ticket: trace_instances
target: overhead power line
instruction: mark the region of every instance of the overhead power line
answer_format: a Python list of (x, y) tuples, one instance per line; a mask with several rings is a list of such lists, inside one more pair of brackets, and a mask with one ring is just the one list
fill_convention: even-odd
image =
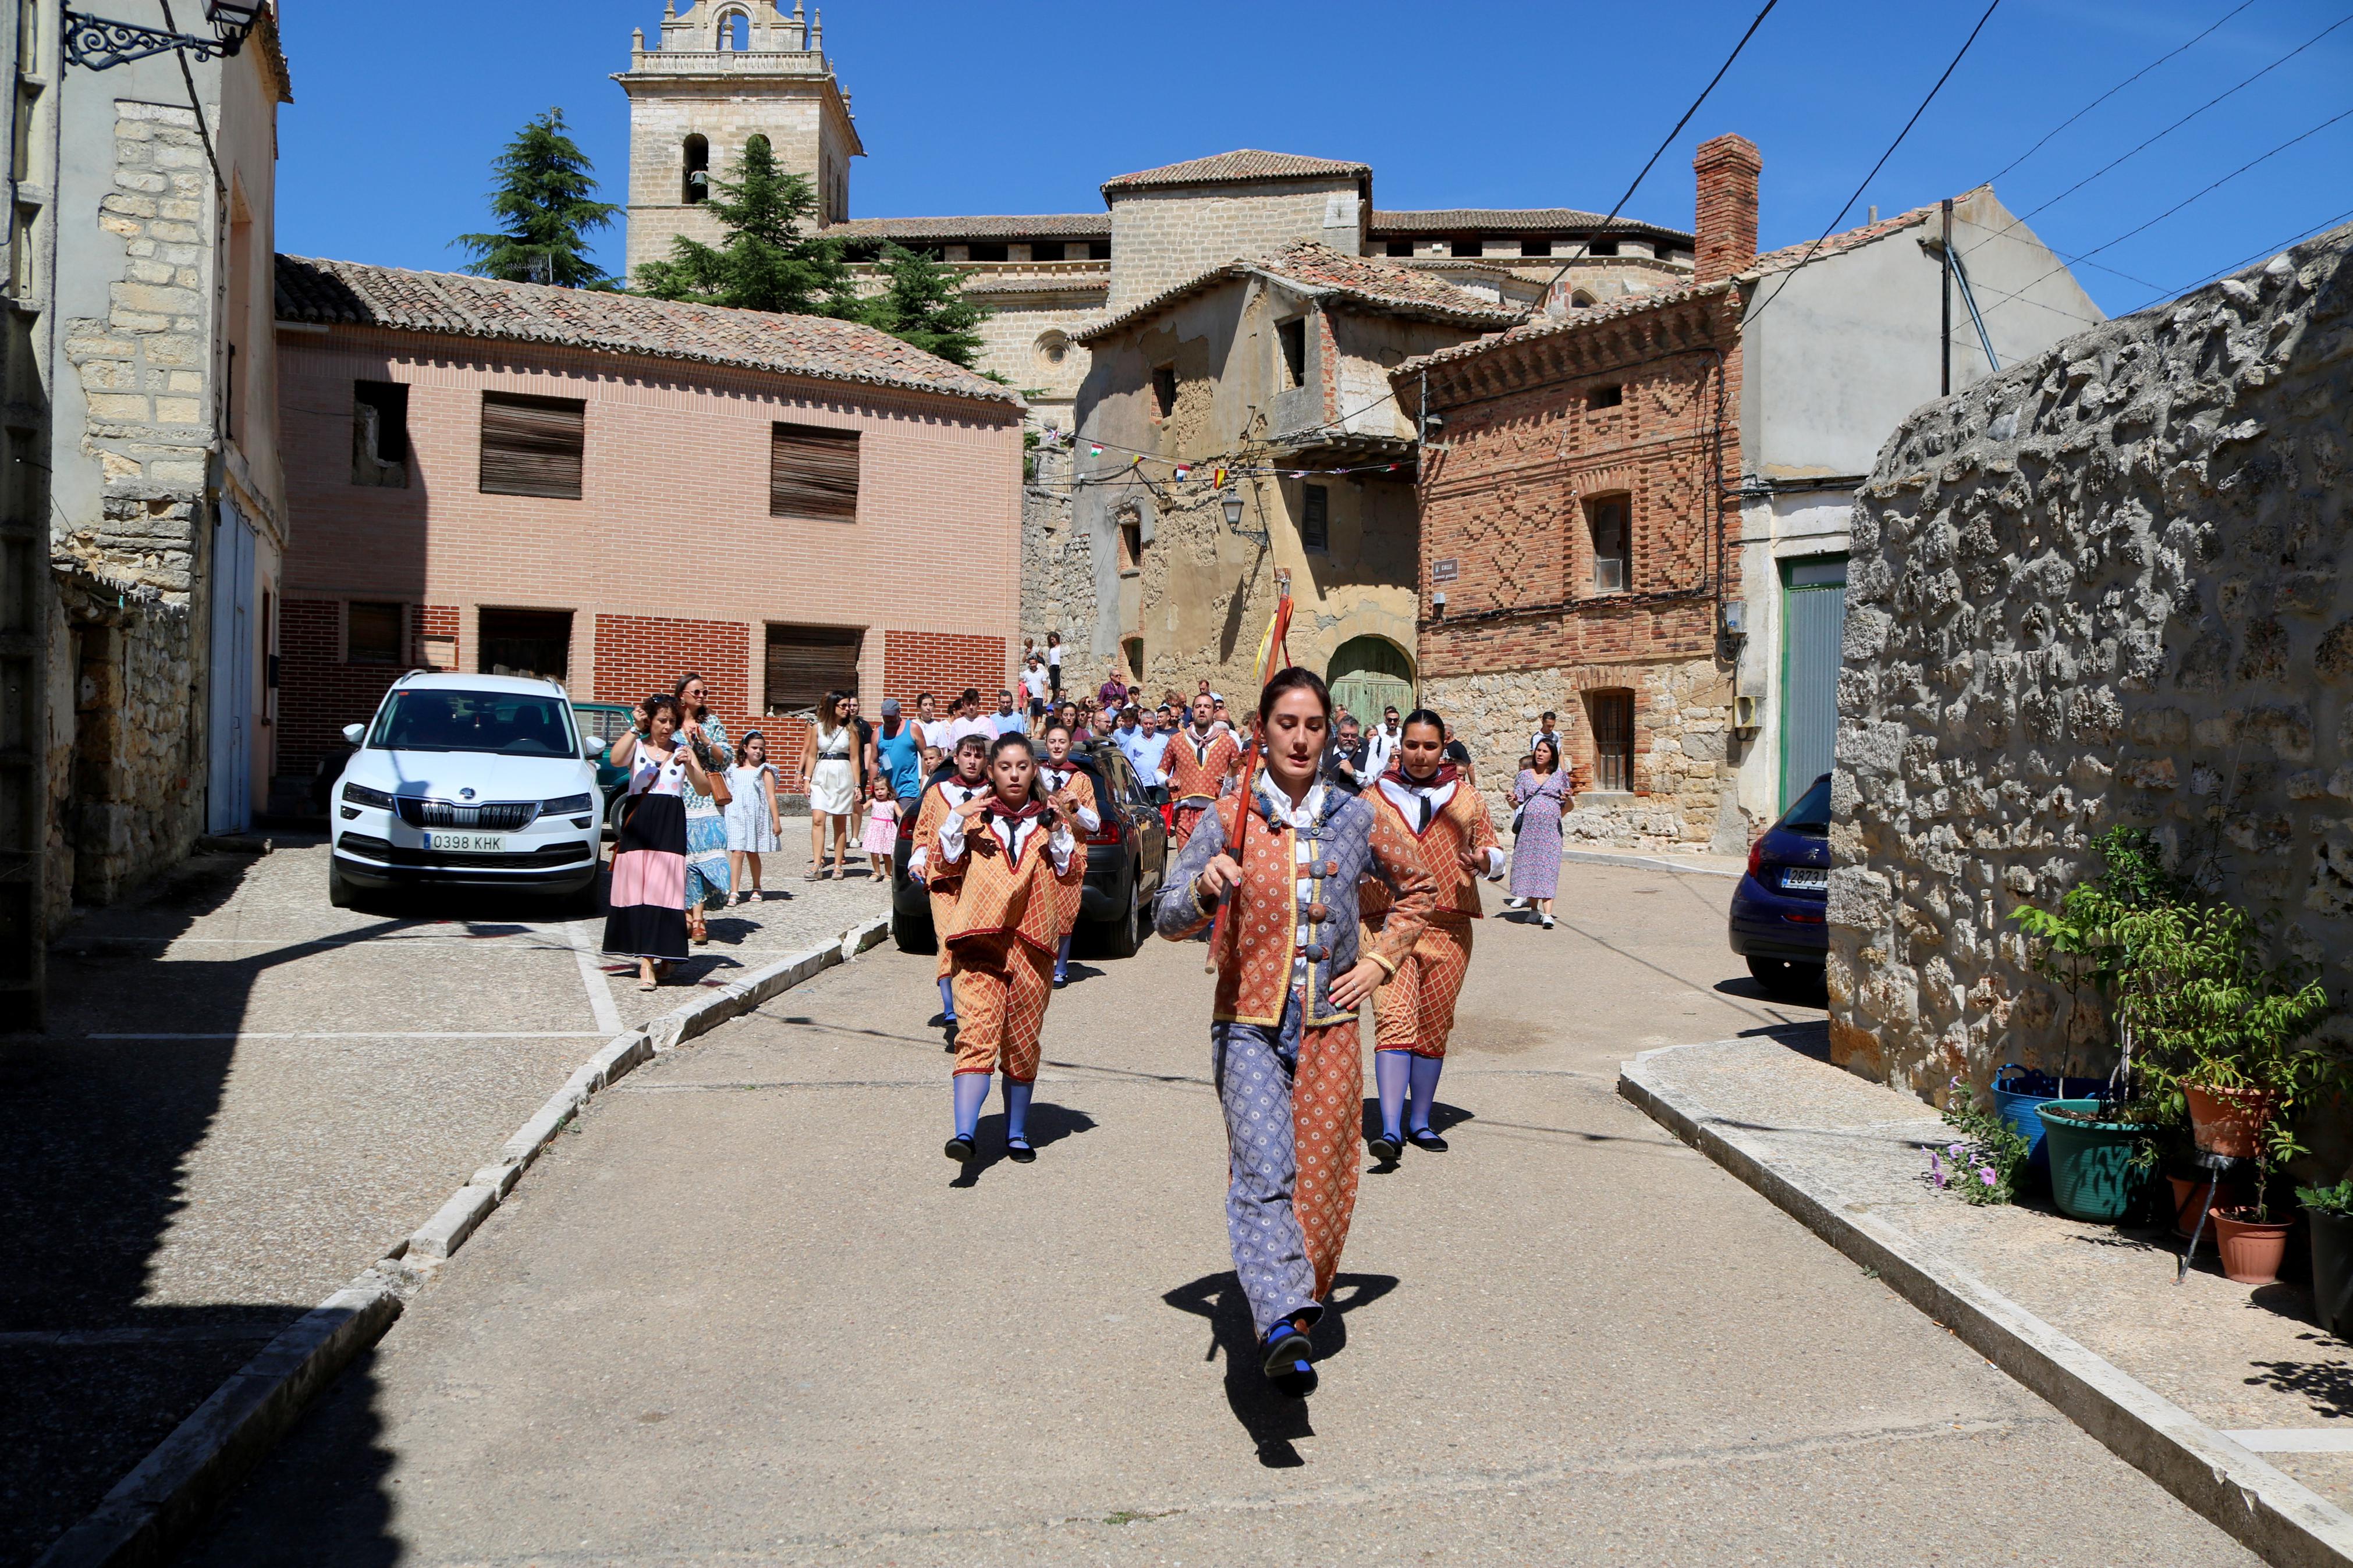
[(1640, 184), (1709, 97), (1778, 2), (1767, 0), (1724, 62), (1664, 138), (1594, 232), (1556, 270), (1538, 297), (1539, 307), (1575, 261), (1588, 258), (1594, 236), (1606, 229), (1633, 196)]
[(1786, 288), (1790, 278), (1810, 262), (1902, 143), (1951, 77), (2000, 4), (2000, 0), (1992, 0), (1956, 54), (1902, 128), (1821, 233), (1795, 264), (1786, 271), (1771, 295), (1746, 319), (1751, 325)]

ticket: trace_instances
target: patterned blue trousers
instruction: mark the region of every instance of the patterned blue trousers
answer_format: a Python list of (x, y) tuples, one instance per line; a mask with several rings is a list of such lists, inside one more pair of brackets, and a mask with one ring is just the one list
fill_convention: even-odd
[(1322, 1311), (1314, 1298), (1314, 1277), (1293, 1203), (1297, 1174), (1293, 1095), (1302, 1030), (1302, 1005), (1296, 991), (1290, 995), (1279, 1027), (1228, 1022), (1212, 1025), (1212, 1070), (1226, 1121), (1229, 1151), (1229, 1184), (1226, 1209), (1233, 1262), (1261, 1339), (1277, 1321), (1304, 1315), (1312, 1321)]

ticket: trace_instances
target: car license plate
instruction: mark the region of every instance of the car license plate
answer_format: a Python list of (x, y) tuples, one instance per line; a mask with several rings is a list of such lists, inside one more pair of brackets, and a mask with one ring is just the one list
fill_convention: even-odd
[(433, 851), (477, 852), (503, 853), (507, 847), (503, 836), (495, 834), (437, 832), (429, 832), (425, 835), (425, 848)]
[(1790, 868), (1784, 870), (1781, 884), (1784, 890), (1826, 890), (1828, 873), (1826, 868)]

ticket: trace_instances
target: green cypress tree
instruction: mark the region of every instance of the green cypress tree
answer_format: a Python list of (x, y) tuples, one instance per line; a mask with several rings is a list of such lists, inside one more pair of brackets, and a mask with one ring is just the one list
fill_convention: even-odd
[(962, 293), (963, 272), (923, 253), (889, 243), (880, 261), (887, 285), (881, 294), (868, 302), (867, 321), (876, 327), (920, 349), (969, 370), (983, 341), (976, 329), (992, 313), (966, 300)]
[(838, 241), (803, 233), (816, 215), (816, 197), (807, 176), (780, 168), (765, 138), (754, 137), (735, 162), (729, 179), (713, 178), (710, 205), (726, 234), (717, 247), (683, 236), (675, 237), (671, 258), (640, 264), (636, 273), (639, 290), (656, 298), (775, 312), (862, 319), (865, 313)]
[(491, 198), (492, 215), (503, 226), (502, 232), (461, 235), (453, 242), (474, 253), (464, 269), (479, 276), (575, 288), (598, 287), (610, 281), (589, 255), (588, 233), (609, 226), (619, 206), (594, 199), (596, 187), (591, 163), (569, 135), (560, 108), (553, 108), (527, 122), (493, 164), (496, 178)]

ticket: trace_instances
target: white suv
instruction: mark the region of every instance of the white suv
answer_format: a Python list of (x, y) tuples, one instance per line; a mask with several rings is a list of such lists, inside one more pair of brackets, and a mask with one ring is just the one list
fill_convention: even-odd
[(569, 898), (593, 886), (600, 861), (601, 821), (595, 761), (605, 747), (583, 737), (563, 686), (551, 679), (417, 672), (402, 677), (386, 694), (370, 726), (349, 725), (343, 733), (356, 747), (333, 789), (328, 899), (335, 907), (348, 907), (358, 892), (428, 885), (505, 888)]

